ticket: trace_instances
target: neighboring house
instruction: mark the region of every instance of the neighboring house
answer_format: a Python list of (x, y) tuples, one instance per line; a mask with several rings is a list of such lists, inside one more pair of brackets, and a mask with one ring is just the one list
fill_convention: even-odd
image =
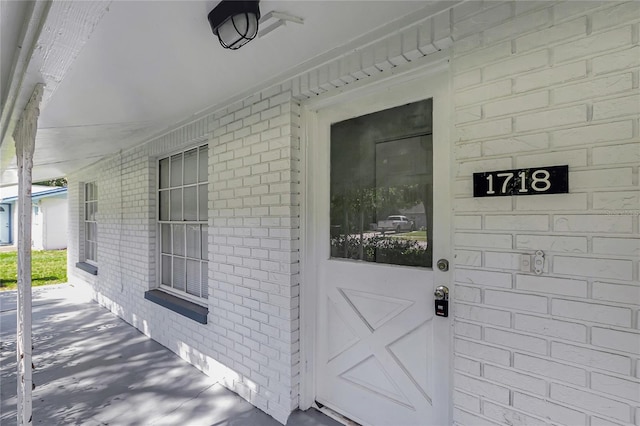
[[(57, 187), (32, 185), (32, 249), (37, 250), (65, 249), (67, 245), (68, 205), (66, 187)], [(18, 211), (17, 207), (18, 191), (17, 185), (0, 187), (0, 245), (15, 245), (17, 241)]]
[[(37, 133), (34, 175), (38, 180), (65, 174), (69, 180), (68, 281), (91, 292), (99, 303), (284, 424), (293, 409), (320, 404), (365, 425), (561, 424), (566, 425), (640, 425), (640, 141), (639, 136), (640, 2), (543, 1), (379, 2), (261, 2), (264, 17), (274, 8), (304, 18), (304, 24), (288, 23), (234, 52), (221, 49), (203, 17), (208, 2), (69, 2), (53, 2), (46, 18), (14, 20), (46, 28), (36, 47), (23, 47), (22, 52), (48, 52), (47, 61), (27, 58), (25, 76), (45, 75), (46, 89)], [(365, 239), (362, 224), (372, 221), (374, 204), (390, 209), (399, 200), (424, 200), (429, 244), (417, 244), (401, 256), (381, 245), (398, 246), (397, 240)], [(474, 197), (473, 173), (497, 172), (480, 178), (489, 196), (511, 191), (538, 195)], [(448, 317), (436, 316), (434, 293), (440, 285), (449, 287)], [(545, 194), (562, 182), (547, 166), (568, 166), (568, 193)], [(330, 258), (338, 252), (398, 265)], [(424, 267), (401, 266), (408, 255), (422, 257)], [(16, 171), (3, 163), (3, 180)], [(34, 86), (16, 90), (28, 98)]]

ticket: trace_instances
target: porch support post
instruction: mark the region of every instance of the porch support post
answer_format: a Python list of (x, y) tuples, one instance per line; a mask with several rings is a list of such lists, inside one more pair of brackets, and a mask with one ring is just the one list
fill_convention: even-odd
[(30, 424), (32, 420), (32, 305), (31, 278), (31, 237), (32, 207), (31, 194), (33, 158), (39, 108), (43, 93), (44, 84), (37, 84), (18, 122), (13, 135), (15, 141), (18, 171), (18, 237), (17, 241), (18, 255), (18, 271), (17, 278), (18, 288), (17, 313), (17, 424), (22, 426)]

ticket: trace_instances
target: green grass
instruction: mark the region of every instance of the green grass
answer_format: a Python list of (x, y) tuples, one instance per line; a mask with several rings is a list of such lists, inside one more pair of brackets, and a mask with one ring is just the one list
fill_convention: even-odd
[(411, 231), (413, 232), (402, 233), (395, 235), (388, 235), (388, 237), (393, 238), (409, 240), (422, 241), (427, 241), (427, 238), (426, 231)]
[[(42, 285), (63, 283), (67, 282), (67, 250), (52, 250), (48, 251), (32, 251), (32, 286), (42, 286)], [(0, 291), (17, 289), (17, 252), (0, 253)]]

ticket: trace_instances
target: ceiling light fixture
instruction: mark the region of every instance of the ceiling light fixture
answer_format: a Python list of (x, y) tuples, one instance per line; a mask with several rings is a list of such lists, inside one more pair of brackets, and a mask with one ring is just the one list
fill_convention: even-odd
[(220, 42), (223, 47), (229, 49), (234, 50), (238, 49), (253, 39), (258, 34), (258, 25), (260, 17), (259, 0), (248, 1), (222, 0), (208, 15), (208, 20), (211, 26), (213, 33), (218, 36)]

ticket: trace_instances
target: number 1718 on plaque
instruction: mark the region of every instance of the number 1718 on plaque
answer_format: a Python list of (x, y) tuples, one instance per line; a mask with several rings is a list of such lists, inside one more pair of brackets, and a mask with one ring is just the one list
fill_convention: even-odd
[(520, 169), (485, 172), (477, 173), (473, 173), (473, 183), (474, 197), (510, 196), (519, 195), (532, 195), (547, 194), (568, 193), (568, 165), (554, 166)]

